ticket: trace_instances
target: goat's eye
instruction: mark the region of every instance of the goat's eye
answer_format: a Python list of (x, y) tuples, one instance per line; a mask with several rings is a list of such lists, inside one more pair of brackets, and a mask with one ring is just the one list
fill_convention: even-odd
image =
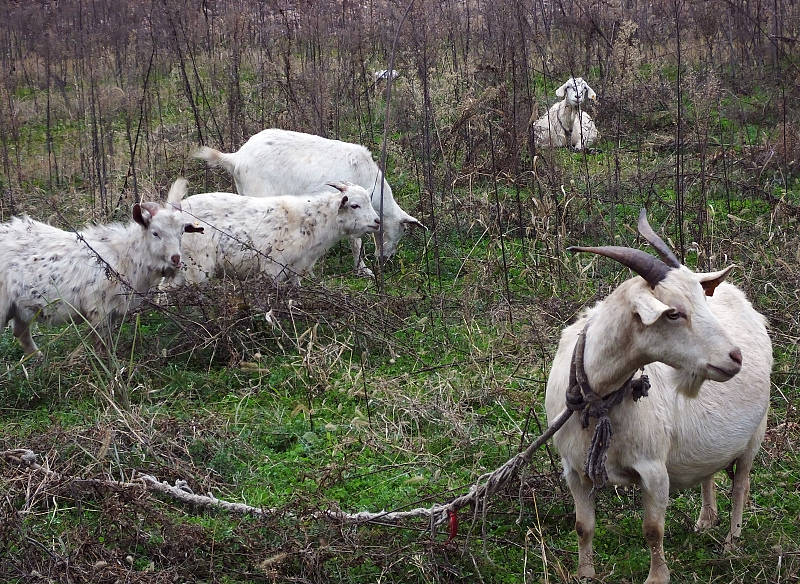
[(159, 233), (154, 231), (153, 233), (152, 231), (153, 236), (156, 238), (160, 238), (160, 237)]
[(360, 207), (360, 205), (356, 204), (352, 204), (351, 207), (353, 209), (359, 209)]
[(678, 311), (673, 309), (666, 313), (667, 318), (674, 321), (679, 319), (684, 315)]

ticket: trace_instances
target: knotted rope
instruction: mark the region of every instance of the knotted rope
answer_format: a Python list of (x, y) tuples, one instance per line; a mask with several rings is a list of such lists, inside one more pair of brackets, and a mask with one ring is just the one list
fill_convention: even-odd
[(606, 468), (607, 454), (613, 430), (609, 415), (610, 410), (619, 404), (629, 392), (634, 401), (647, 396), (650, 385), (648, 376), (644, 374), (634, 381), (633, 373), (620, 388), (604, 396), (598, 395), (589, 385), (584, 365), (585, 339), (589, 323), (587, 322), (576, 343), (571, 363), (569, 384), (566, 394), (566, 405), (569, 411), (580, 413), (581, 424), (584, 429), (588, 427), (592, 417), (597, 420), (585, 464), (585, 472), (593, 483), (593, 490), (602, 488), (608, 480)]

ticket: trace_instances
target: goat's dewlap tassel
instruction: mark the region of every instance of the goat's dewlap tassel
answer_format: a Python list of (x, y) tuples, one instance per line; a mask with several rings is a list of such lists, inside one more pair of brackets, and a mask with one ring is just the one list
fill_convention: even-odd
[(592, 417), (597, 420), (588, 452), (584, 469), (587, 476), (592, 480), (594, 489), (602, 489), (608, 480), (606, 468), (607, 454), (613, 432), (609, 411), (620, 403), (629, 391), (634, 401), (646, 396), (650, 387), (649, 378), (643, 374), (635, 381), (632, 376), (617, 390), (605, 396), (599, 396), (589, 385), (584, 366), (583, 356), (585, 349), (585, 338), (589, 323), (588, 322), (579, 336), (574, 349), (570, 371), (570, 382), (566, 394), (566, 405), (569, 410), (580, 413), (582, 428), (588, 428)]

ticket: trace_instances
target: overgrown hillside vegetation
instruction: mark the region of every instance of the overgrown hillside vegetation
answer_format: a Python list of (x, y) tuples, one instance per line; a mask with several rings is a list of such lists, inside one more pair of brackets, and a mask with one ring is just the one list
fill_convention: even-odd
[[(767, 434), (755, 465), (741, 542), (734, 551), (723, 550), (730, 508), (728, 476), (718, 473), (721, 525), (701, 534), (692, 530), (701, 506), (700, 487), (671, 494), (664, 546), (674, 582), (800, 582), (800, 420), (797, 340), (800, 336), (800, 9), (795, 2), (577, 0), (569, 3), (509, 0), (310, 2), (68, 0), (3, 3), (0, 9), (0, 216), (27, 215), (63, 228), (128, 218), (133, 202), (163, 198), (175, 177), (186, 176), (192, 193), (235, 189), (229, 176), (188, 157), (199, 144), (232, 152), (261, 128), (287, 128), (363, 144), (374, 152), (401, 206), (429, 228), (407, 233), (395, 258), (378, 266), (371, 242), (366, 247), (376, 279), (355, 278), (348, 244), (340, 243), (298, 290), (278, 287), (265, 279), (227, 279), (151, 297), (121, 325), (110, 350), (98, 352), (86, 326), (39, 327), (35, 336), (45, 359), (28, 361), (8, 328), (0, 339), (0, 582), (569, 582), (578, 567), (573, 505), (554, 450), (543, 447), (525, 471), (476, 513), (462, 509), (459, 523), (432, 528), (424, 519), (357, 524), (325, 518), (321, 511), (403, 510), (448, 501), (522, 449), (546, 426), (543, 401), (549, 369), (562, 327), (632, 274), (610, 260), (566, 252), (569, 245), (643, 245), (636, 235), (636, 215), (645, 206), (651, 223), (690, 268), (711, 271), (735, 262), (731, 277), (769, 319), (775, 357)], [(600, 582), (643, 582), (650, 553), (642, 535), (640, 490), (608, 487), (598, 494), (596, 565)], [(529, 141), (530, 125), (556, 101), (554, 90), (571, 76), (582, 76), (600, 97), (591, 112), (603, 136), (592, 152), (538, 149)], [(197, 507), (146, 490), (141, 474), (226, 500), (275, 510), (262, 518)], [(389, 89), (372, 74), (388, 67), (400, 73)], [(23, 461), (16, 449), (32, 450), (41, 469)]]

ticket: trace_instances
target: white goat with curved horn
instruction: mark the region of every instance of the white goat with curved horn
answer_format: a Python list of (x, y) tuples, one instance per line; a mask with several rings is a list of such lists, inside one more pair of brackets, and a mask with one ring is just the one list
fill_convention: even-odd
[[(722, 281), (733, 266), (711, 273), (695, 273), (680, 264), (664, 242), (652, 231), (642, 209), (638, 231), (655, 247), (662, 260), (636, 249), (618, 247), (570, 248), (606, 256), (626, 265), (641, 276), (627, 280), (563, 331), (546, 389), (546, 410), (550, 422), (564, 411), (573, 354), (579, 335), (584, 335), (583, 368), (590, 389), (601, 397), (608, 397), (642, 368), (651, 381), (649, 396), (636, 402), (628, 392), (608, 414), (613, 430), (605, 464), (608, 481), (619, 486), (637, 482), (642, 489), (644, 508), (643, 531), (652, 557), (646, 584), (663, 584), (670, 580), (663, 548), (664, 522), (669, 492), (701, 483), (703, 501), (696, 528), (707, 528), (717, 521), (714, 474), (721, 469), (733, 470), (731, 525), (726, 541), (729, 545), (741, 534), (743, 508), (749, 492), (749, 473), (766, 428), (773, 351), (763, 316), (756, 311), (739, 288)], [(579, 539), (578, 576), (594, 577), (592, 543), (595, 527), (593, 485), (584, 469), (584, 460), (591, 441), (593, 421), (584, 429), (579, 416), (573, 416), (554, 437), (576, 508), (575, 528)]]

